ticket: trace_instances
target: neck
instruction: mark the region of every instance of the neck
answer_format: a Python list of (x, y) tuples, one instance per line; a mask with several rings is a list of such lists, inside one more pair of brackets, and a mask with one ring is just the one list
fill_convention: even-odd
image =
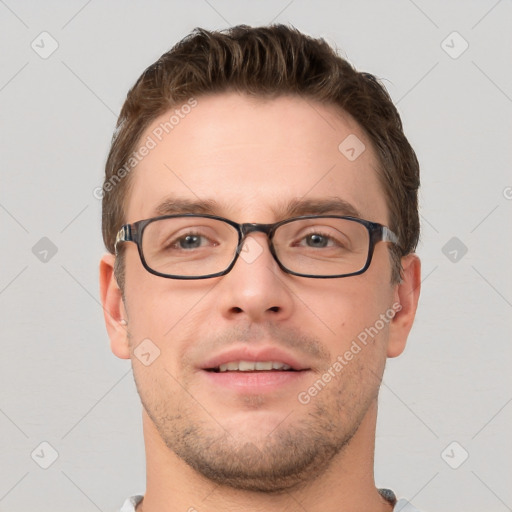
[(148, 415), (143, 411), (143, 423), (146, 452), (146, 467), (147, 477), (145, 498), (137, 511), (150, 512), (177, 512), (190, 511), (213, 512), (234, 510), (280, 512), (300, 508), (309, 512), (368, 511), (391, 512), (392, 506), (381, 497), (375, 486), (373, 474), (375, 434), (377, 405), (376, 401), (369, 409), (358, 430), (347, 445), (331, 460), (326, 462), (326, 468), (322, 473), (312, 480), (280, 493), (265, 493), (240, 490), (221, 486), (209, 480), (188, 466), (166, 446)]

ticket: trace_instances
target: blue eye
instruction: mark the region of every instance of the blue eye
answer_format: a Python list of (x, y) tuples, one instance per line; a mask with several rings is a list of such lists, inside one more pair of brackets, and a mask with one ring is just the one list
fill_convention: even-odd
[(201, 243), (204, 237), (198, 235), (190, 234), (180, 238), (176, 243), (182, 249), (194, 249), (200, 247)]
[(312, 247), (321, 248), (326, 247), (329, 243), (329, 238), (319, 234), (310, 234), (312, 235), (308, 235), (305, 239), (308, 246)]

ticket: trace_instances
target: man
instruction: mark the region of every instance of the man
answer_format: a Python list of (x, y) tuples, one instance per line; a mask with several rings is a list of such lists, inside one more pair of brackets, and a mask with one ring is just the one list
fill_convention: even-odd
[(239, 26), (221, 33), (197, 29), (147, 69), (130, 91), (121, 112), (106, 166), (103, 205), (103, 236), (109, 252), (100, 264), (101, 296), (113, 354), (130, 360), (142, 404), (147, 473), (146, 494), (128, 499), (121, 510), (150, 512), (199, 511), (370, 511), (413, 510), (403, 500), (398, 503), (392, 491), (375, 488), (373, 466), (378, 391), (387, 357), (396, 357), (403, 351), (415, 314), (420, 288), (420, 263), (414, 251), (419, 235), (417, 203), (419, 172), (417, 159), (402, 131), (401, 120), (386, 91), (372, 75), (357, 72), (322, 40), (315, 40), (283, 25), (257, 28)]

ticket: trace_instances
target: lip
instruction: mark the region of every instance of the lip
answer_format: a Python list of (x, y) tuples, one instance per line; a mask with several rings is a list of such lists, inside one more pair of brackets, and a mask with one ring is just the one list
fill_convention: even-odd
[[(297, 358), (285, 351), (276, 347), (267, 346), (257, 347), (241, 346), (243, 347), (233, 347), (212, 357), (200, 365), (201, 370), (210, 370), (218, 367), (222, 364), (228, 363), (234, 361), (247, 361), (256, 362), (273, 361), (283, 363), (291, 367), (291, 369), (296, 371), (309, 370), (310, 368), (297, 360)], [(275, 370), (275, 373), (280, 372)]]
[[(204, 370), (200, 372), (206, 380), (207, 387), (215, 392), (219, 387), (237, 394), (252, 395), (270, 394), (283, 391), (296, 392), (305, 387), (306, 378), (311, 372), (307, 370), (299, 371), (284, 371), (280, 370), (264, 371), (251, 371), (243, 372), (237, 371), (230, 371), (219, 373)], [(272, 395), (276, 397), (280, 395)]]
[[(212, 357), (200, 365), (201, 373), (207, 380), (209, 387), (215, 389), (218, 385), (235, 393), (252, 394), (270, 393), (292, 388), (297, 388), (306, 376), (310, 375), (311, 368), (300, 362), (296, 357), (284, 350), (270, 346), (235, 346)], [(209, 371), (231, 361), (251, 361), (255, 362), (268, 361), (280, 362), (290, 366), (291, 370), (233, 371), (219, 372)]]

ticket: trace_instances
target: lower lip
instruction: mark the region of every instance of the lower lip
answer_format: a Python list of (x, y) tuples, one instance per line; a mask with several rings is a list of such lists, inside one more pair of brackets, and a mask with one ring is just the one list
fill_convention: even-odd
[(248, 393), (254, 393), (271, 392), (299, 383), (310, 372), (305, 370), (303, 371), (272, 371), (250, 372), (241, 372), (231, 371), (221, 372), (203, 371), (203, 372), (212, 385), (225, 387), (237, 391)]

